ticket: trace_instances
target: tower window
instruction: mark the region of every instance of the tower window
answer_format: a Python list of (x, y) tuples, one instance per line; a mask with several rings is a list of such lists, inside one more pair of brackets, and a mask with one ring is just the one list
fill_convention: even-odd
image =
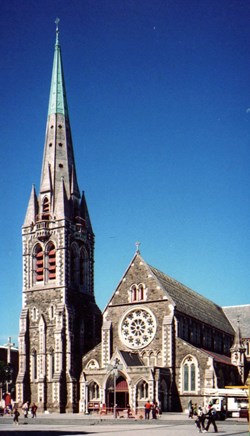
[(61, 148), (63, 144), (61, 142), (58, 144)]
[(42, 207), (42, 219), (45, 220), (49, 220), (50, 205), (49, 200), (47, 197), (44, 197)]
[(44, 280), (44, 256), (42, 248), (40, 244), (39, 244), (35, 247), (34, 256), (34, 266), (33, 268), (34, 272), (34, 276), (35, 282), (39, 282)]
[(80, 251), (80, 285), (82, 285), (84, 289), (84, 291), (88, 291), (89, 279), (89, 273), (88, 268), (89, 264), (88, 259), (88, 255), (87, 251), (83, 246)]
[(56, 278), (56, 250), (54, 244), (50, 243), (48, 247), (47, 254), (47, 258), (48, 276), (48, 280), (51, 280)]
[(60, 163), (59, 166), (59, 168), (63, 168), (63, 164)]

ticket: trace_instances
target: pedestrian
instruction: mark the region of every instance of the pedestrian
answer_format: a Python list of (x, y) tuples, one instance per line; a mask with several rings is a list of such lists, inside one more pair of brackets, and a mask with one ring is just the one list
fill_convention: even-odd
[(35, 418), (36, 416), (37, 407), (35, 403), (33, 403), (31, 407), (31, 410), (32, 418)]
[(158, 406), (156, 402), (153, 402), (152, 407), (152, 419), (157, 419), (157, 415), (159, 412)]
[(149, 419), (150, 417), (151, 404), (148, 399), (144, 406), (145, 410), (145, 419)]
[(215, 421), (216, 419), (216, 409), (211, 405), (209, 405), (208, 416), (208, 421), (206, 426), (205, 431), (209, 431), (207, 430), (209, 429), (211, 422), (214, 428), (214, 432), (218, 432), (218, 429)]
[(28, 418), (29, 405), (28, 401), (24, 403), (22, 407), (23, 412), (24, 414), (24, 418)]
[(201, 406), (199, 406), (197, 412), (197, 420), (196, 418), (195, 423), (200, 433), (202, 432), (206, 432), (204, 424), (205, 420), (205, 416), (204, 411)]
[(189, 418), (193, 418), (193, 407), (192, 400), (189, 400), (188, 405), (188, 416)]
[(17, 425), (19, 424), (19, 421), (18, 421), (20, 414), (17, 408), (14, 408), (13, 413), (13, 423)]

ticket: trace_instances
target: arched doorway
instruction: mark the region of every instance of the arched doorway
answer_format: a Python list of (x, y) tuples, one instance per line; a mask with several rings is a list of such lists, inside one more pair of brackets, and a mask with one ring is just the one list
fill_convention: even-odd
[[(116, 397), (117, 411), (122, 410), (127, 408), (129, 404), (129, 398), (128, 385), (126, 379), (122, 376), (121, 375), (117, 377), (116, 382)], [(107, 396), (106, 400), (107, 408), (112, 410), (114, 406), (114, 380), (113, 376), (110, 376), (107, 382), (107, 388), (106, 392), (107, 392), (106, 396)]]

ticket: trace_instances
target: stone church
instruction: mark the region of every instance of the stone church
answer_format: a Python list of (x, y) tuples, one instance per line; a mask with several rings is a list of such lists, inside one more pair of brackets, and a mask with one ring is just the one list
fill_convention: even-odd
[(84, 194), (79, 191), (74, 157), (57, 23), (56, 38), (40, 187), (39, 192), (32, 188), (22, 231), (23, 249), (23, 294), (19, 338), (19, 371), (16, 384), (17, 400), (20, 404), (25, 401), (36, 402), (40, 410), (87, 413), (92, 410), (112, 409), (116, 403), (118, 409), (130, 408), (135, 412), (141, 409), (147, 399), (158, 402), (163, 411), (176, 411), (185, 409), (190, 399), (200, 402), (216, 388), (243, 383), (247, 374), (244, 348), (239, 328), (236, 333), (221, 307), (151, 266), (142, 258), (138, 245), (136, 252), (102, 315), (96, 304), (93, 285), (94, 265), (94, 235)]

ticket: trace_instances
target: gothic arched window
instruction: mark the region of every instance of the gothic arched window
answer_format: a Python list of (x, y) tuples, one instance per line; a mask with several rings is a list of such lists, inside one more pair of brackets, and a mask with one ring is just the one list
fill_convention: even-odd
[(33, 349), (31, 353), (31, 369), (32, 379), (35, 380), (37, 379), (37, 353), (36, 349)]
[(84, 286), (83, 287), (83, 290), (86, 291), (89, 289), (89, 258), (88, 253), (85, 247), (81, 247), (80, 252), (80, 285)]
[(48, 220), (49, 218), (50, 207), (49, 200), (47, 197), (44, 197), (42, 205), (42, 219), (44, 220)]
[(90, 400), (94, 400), (95, 398), (95, 400), (99, 399), (99, 385), (95, 382), (91, 382), (89, 385), (89, 398)]
[(52, 380), (54, 376), (55, 370), (55, 356), (54, 349), (51, 347), (49, 350), (49, 380)]
[(47, 269), (48, 273), (48, 280), (56, 279), (56, 252), (55, 245), (51, 242), (50, 242), (47, 247), (46, 256)]
[(138, 300), (140, 301), (144, 300), (144, 295), (145, 285), (141, 283), (141, 284), (138, 285)]
[(73, 242), (71, 246), (70, 259), (70, 271), (71, 283), (73, 284), (77, 284), (79, 280), (79, 248), (77, 243), (75, 242)]
[(147, 399), (148, 397), (148, 383), (144, 380), (143, 380), (139, 382), (137, 387), (138, 389), (138, 399)]
[(44, 280), (44, 255), (43, 250), (40, 244), (37, 244), (34, 249), (33, 256), (33, 281), (35, 282), (39, 282)]
[(183, 391), (186, 392), (192, 392), (196, 391), (196, 381), (198, 366), (197, 368), (197, 363), (192, 356), (188, 356), (184, 361), (182, 366), (183, 384)]

